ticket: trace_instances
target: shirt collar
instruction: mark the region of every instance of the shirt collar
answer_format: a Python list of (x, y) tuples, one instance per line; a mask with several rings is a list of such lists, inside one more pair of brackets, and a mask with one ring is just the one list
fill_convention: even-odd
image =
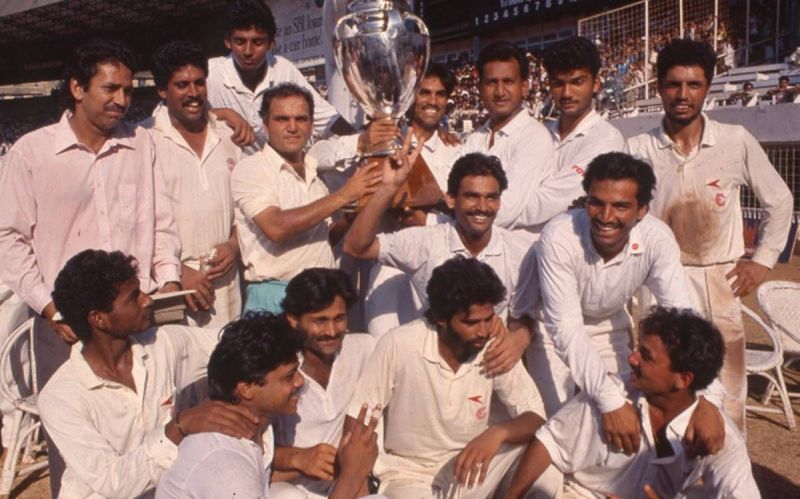
[[(117, 383), (107, 380), (96, 375), (82, 354), (84, 343), (79, 341), (71, 347), (69, 361), (70, 368), (76, 380), (88, 390), (96, 389), (107, 385), (112, 386), (117, 386)], [(131, 345), (133, 362), (142, 365), (147, 355), (138, 337), (150, 333), (155, 334), (155, 330), (151, 329), (147, 331), (131, 337)]]
[(245, 86), (236, 68), (234, 59), (231, 53), (225, 58), (224, 65), (224, 75), (223, 84), (227, 87), (241, 93), (245, 93), (257, 95), (263, 92), (272, 86), (271, 76), (272, 70), (277, 60), (275, 56), (272, 52), (268, 52), (265, 57), (267, 66), (267, 70), (262, 81), (256, 87), (255, 91), (251, 91), (248, 87)]
[[(73, 112), (69, 110), (65, 110), (56, 126), (56, 130), (54, 140), (54, 154), (58, 154), (74, 147), (87, 148), (78, 139), (69, 123), (69, 119), (73, 116)], [(133, 141), (134, 134), (131, 126), (124, 122), (120, 122), (113, 129), (111, 135), (106, 141), (102, 147), (101, 152), (108, 150), (114, 147), (126, 147), (131, 149), (135, 149)]]
[[(459, 254), (463, 254), (468, 257), (473, 256), (465, 246), (459, 235), (456, 225), (457, 221), (453, 218), (447, 222), (451, 228), (448, 235), (449, 246), (451, 253)], [(476, 256), (498, 256), (503, 254), (503, 248), (501, 239), (498, 233), (497, 227), (493, 225), (491, 229), (490, 241), (484, 249)]]
[[(688, 407), (669, 422), (666, 429), (666, 437), (673, 451), (673, 455), (658, 459), (673, 461), (684, 453), (682, 442), (684, 436), (691, 418), (698, 404), (699, 400), (695, 398), (694, 402)], [(639, 394), (637, 402), (642, 420), (647, 426), (646, 431), (652, 435), (652, 428), (649, 415), (649, 405), (644, 394)]]
[[(513, 136), (517, 132), (523, 130), (528, 121), (532, 119), (524, 105), (519, 112), (507, 123), (499, 130), (498, 129), (497, 134), (508, 136)], [(488, 131), (491, 132), (490, 122), (487, 122)]]
[[(296, 176), (298, 180), (302, 180), (291, 165), (286, 162), (282, 156), (269, 146), (269, 143), (265, 143), (262, 149), (259, 153), (263, 156), (268, 165), (280, 165), (280, 168), (290, 172)], [(317, 177), (317, 170), (318, 162), (314, 157), (308, 154), (304, 154), (304, 160), (306, 183), (310, 184), (313, 179)]]
[[(713, 146), (717, 143), (717, 139), (719, 132), (717, 123), (713, 120), (709, 119), (706, 113), (701, 113), (701, 118), (704, 122), (703, 132), (700, 143), (702, 147), (709, 147)], [(667, 133), (664, 127), (663, 117), (661, 123), (656, 132), (655, 137), (658, 143), (658, 148), (663, 149), (673, 147), (674, 143)]]
[[(153, 116), (153, 129), (158, 131), (173, 141), (185, 147), (189, 148), (188, 144), (180, 133), (173, 124), (169, 115), (169, 109), (163, 101), (155, 110)], [(213, 113), (207, 112), (207, 121), (206, 144), (212, 143), (216, 142), (219, 138), (216, 132), (218, 124), (217, 120)]]
[(444, 143), (440, 139), (438, 131), (434, 131), (430, 138), (423, 144), (423, 147), (433, 153), (434, 153), (442, 147), (444, 147)]
[(585, 135), (590, 128), (594, 127), (599, 122), (603, 120), (603, 117), (592, 108), (590, 111), (565, 138), (561, 139), (558, 130), (559, 120), (554, 120), (546, 121), (545, 124), (558, 144), (562, 144), (570, 141), (574, 138)]

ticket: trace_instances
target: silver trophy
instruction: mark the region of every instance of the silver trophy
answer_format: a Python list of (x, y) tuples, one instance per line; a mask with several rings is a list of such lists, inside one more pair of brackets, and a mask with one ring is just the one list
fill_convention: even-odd
[[(413, 102), (429, 61), (429, 32), (423, 21), (412, 13), (404, 0), (353, 0), (348, 7), (349, 13), (338, 21), (334, 31), (335, 41), (334, 51), (337, 65), (350, 91), (369, 117), (374, 120), (389, 117), (397, 123)], [(371, 152), (369, 156), (390, 155), (399, 148), (400, 143), (394, 143), (379, 151)]]

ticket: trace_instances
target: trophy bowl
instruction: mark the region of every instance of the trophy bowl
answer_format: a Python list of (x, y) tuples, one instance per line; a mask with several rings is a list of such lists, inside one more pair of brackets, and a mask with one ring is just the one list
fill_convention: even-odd
[[(412, 13), (403, 0), (354, 0), (348, 7), (349, 13), (339, 20), (334, 31), (334, 52), (337, 65), (351, 93), (372, 120), (390, 118), (397, 122), (413, 102), (429, 61), (429, 32), (423, 21)], [(393, 154), (399, 147), (399, 143), (394, 143), (381, 150), (372, 152), (369, 156), (384, 156)]]

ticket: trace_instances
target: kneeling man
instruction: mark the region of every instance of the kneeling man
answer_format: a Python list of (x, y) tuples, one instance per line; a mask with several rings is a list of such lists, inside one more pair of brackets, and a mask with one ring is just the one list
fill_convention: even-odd
[[(520, 456), (523, 446), (531, 440), (536, 429), (542, 424), (543, 406), (535, 386), (519, 360), (508, 373), (492, 377), (483, 372), (481, 364), (488, 343), (496, 305), (504, 299), (505, 289), (494, 271), (485, 263), (459, 256), (447, 261), (433, 271), (427, 290), (430, 307), (426, 313), (426, 317), (395, 329), (381, 337), (361, 377), (349, 407), (346, 429), (356, 424), (354, 418), (363, 404), (385, 407), (385, 452), (379, 456), (374, 472), (381, 482), (380, 492), (391, 498), (449, 497), (454, 494), (464, 498), (489, 498)], [(504, 421), (490, 425), (489, 410), (495, 395), (511, 415)]]
[[(165, 475), (158, 488), (157, 498), (286, 498), (305, 497), (296, 488), (284, 483), (269, 485), (274, 447), (271, 419), (281, 414), (291, 414), (296, 411), (304, 381), (299, 371), (298, 353), (301, 346), (301, 338), (282, 317), (266, 313), (251, 312), (241, 319), (226, 325), (219, 343), (212, 354), (208, 366), (209, 394), (211, 398), (246, 408), (260, 418), (261, 426), (253, 438), (236, 438), (211, 430), (188, 437), (182, 442), (174, 465)], [(377, 455), (376, 416), (365, 426), (367, 407), (360, 407), (358, 423), (344, 439), (339, 456), (340, 474), (330, 498), (354, 499), (364, 483)]]
[(596, 403), (584, 392), (567, 403), (536, 434), (536, 439), (525, 452), (506, 498), (524, 497), (530, 484), (552, 463), (564, 473), (572, 473), (572, 482), (567, 485), (577, 497), (725, 497), (757, 498), (761, 496), (754, 481), (745, 443), (732, 420), (725, 414), (725, 446), (714, 455), (692, 458), (685, 451), (682, 444), (690, 419), (698, 406), (697, 391), (705, 388), (717, 375), (722, 365), (725, 347), (718, 328), (690, 311), (655, 307), (652, 313), (639, 324), (639, 348), (629, 355), (630, 370), (628, 400), (636, 407), (640, 420), (643, 445), (631, 456), (616, 452), (613, 446), (603, 441), (602, 415)]

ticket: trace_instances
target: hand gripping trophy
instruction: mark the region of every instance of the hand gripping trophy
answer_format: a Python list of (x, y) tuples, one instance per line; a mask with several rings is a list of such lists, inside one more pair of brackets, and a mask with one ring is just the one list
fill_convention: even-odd
[[(404, 0), (353, 0), (348, 6), (348, 14), (339, 19), (334, 32), (335, 42), (334, 52), (337, 65), (346, 82), (349, 89), (371, 120), (390, 118), (396, 122), (401, 119), (414, 100), (429, 61), (429, 37), (428, 30), (423, 21), (412, 13)], [(418, 207), (435, 205), (443, 196), (428, 166), (419, 154), (405, 184), (393, 201), (393, 207)], [(396, 141), (379, 150), (361, 156), (371, 162), (389, 161), (389, 157), (401, 147)], [(359, 207), (366, 203), (366, 198), (359, 201)]]

